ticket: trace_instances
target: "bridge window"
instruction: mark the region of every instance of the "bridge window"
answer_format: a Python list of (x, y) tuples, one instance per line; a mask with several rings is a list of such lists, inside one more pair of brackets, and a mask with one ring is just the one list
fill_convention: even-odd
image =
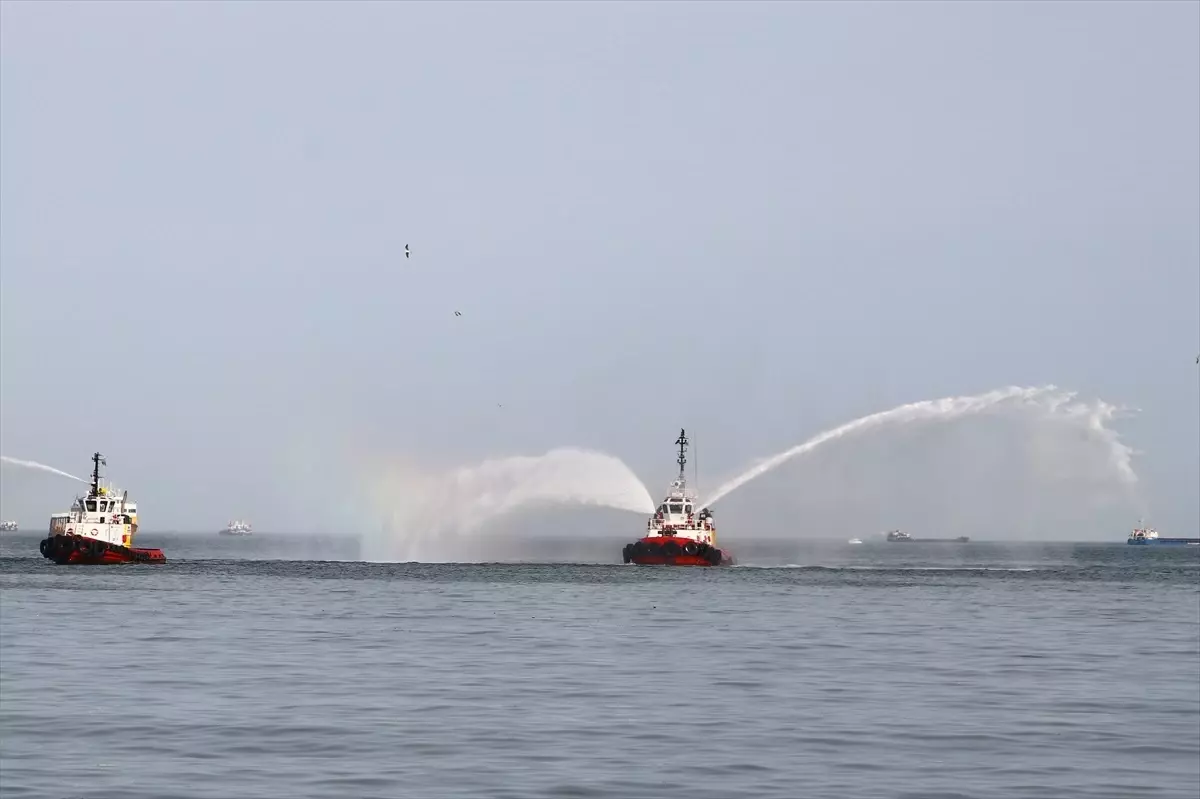
[(92, 499), (86, 500), (86, 507), (87, 511), (93, 513), (97, 511), (96, 505), (96, 501)]
[(672, 504), (668, 507), (670, 507), (670, 512), (676, 514), (682, 512), (682, 504)]

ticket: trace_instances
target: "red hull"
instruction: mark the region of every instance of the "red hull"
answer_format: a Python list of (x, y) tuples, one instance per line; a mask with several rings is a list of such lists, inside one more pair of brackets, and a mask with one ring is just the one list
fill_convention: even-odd
[(627, 545), (623, 553), (624, 562), (650, 566), (685, 566), (708, 567), (733, 564), (732, 556), (728, 552), (687, 539), (670, 536), (645, 537), (634, 544)]
[(71, 535), (53, 535), (43, 540), (39, 546), (42, 555), (58, 565), (102, 565), (128, 563), (166, 563), (166, 558), (161, 549), (151, 548), (131, 548), (110, 544), (102, 541)]
[(655, 554), (646, 555), (633, 555), (630, 561), (636, 565), (649, 566), (685, 566), (708, 567), (722, 565), (720, 561), (714, 563), (698, 556), (691, 556), (683, 554), (674, 557)]

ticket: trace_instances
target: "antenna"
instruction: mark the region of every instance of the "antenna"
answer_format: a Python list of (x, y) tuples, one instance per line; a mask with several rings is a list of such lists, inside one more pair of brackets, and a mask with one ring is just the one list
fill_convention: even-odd
[(685, 480), (686, 448), (687, 450), (688, 440), (686, 436), (685, 430), (681, 428), (680, 436), (675, 443), (679, 446), (679, 455), (677, 459), (680, 469), (679, 478), (681, 481)]
[(94, 465), (92, 478), (91, 495), (96, 496), (99, 492), (99, 468), (101, 463), (107, 464), (100, 452), (95, 452), (92, 458)]
[(693, 456), (694, 478), (693, 491), (698, 492), (698, 458), (693, 442), (692, 450), (693, 448)]

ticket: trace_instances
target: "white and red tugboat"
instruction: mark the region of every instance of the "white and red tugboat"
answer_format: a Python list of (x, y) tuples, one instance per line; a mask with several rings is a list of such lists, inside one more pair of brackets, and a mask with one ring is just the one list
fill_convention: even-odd
[(86, 496), (76, 498), (69, 512), (52, 515), (49, 535), (40, 542), (39, 549), (44, 557), (58, 564), (164, 563), (167, 559), (160, 549), (141, 549), (133, 547), (133, 540), (138, 528), (136, 503), (128, 499), (128, 492), (122, 492), (119, 497), (115, 488), (100, 485), (99, 466), (107, 463), (98, 451), (92, 458), (94, 465), (90, 490)]
[(638, 541), (624, 546), (622, 561), (639, 565), (696, 566), (733, 565), (732, 554), (717, 547), (716, 528), (711, 510), (699, 506), (694, 492), (687, 488), (685, 475), (686, 453), (688, 442), (685, 432), (682, 428), (676, 444), (679, 448), (678, 462), (680, 469), (679, 476), (672, 484), (671, 490), (647, 523), (646, 535)]

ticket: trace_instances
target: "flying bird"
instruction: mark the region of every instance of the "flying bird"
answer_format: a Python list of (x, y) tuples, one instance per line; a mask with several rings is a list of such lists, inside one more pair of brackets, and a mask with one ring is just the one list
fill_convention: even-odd
[(405, 246), (405, 255), (406, 259), (410, 257), (410, 253), (409, 246), (407, 243)]
[(456, 317), (458, 317), (462, 315), (460, 311), (455, 311), (454, 313)]

